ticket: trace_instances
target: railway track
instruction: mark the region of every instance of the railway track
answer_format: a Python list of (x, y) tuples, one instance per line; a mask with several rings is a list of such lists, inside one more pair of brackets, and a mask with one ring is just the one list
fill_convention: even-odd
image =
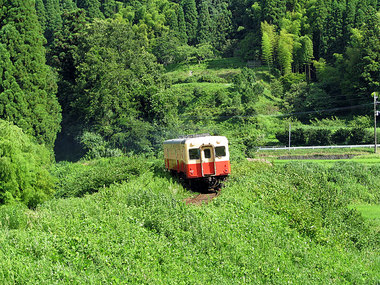
[(186, 205), (192, 204), (195, 205), (200, 205), (207, 204), (213, 199), (220, 195), (220, 191), (216, 191), (218, 192), (202, 193), (201, 193), (193, 197), (186, 198), (184, 201), (185, 201)]

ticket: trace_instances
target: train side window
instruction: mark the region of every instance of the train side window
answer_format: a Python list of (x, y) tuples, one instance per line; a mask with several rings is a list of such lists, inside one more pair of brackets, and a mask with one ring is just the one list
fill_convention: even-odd
[(217, 146), (219, 147), (215, 147), (215, 152), (217, 157), (222, 157), (226, 156), (226, 151), (225, 146)]
[(206, 159), (212, 158), (211, 157), (211, 153), (210, 149), (204, 149), (204, 155)]
[(189, 159), (199, 159), (200, 157), (200, 152), (198, 148), (194, 149), (189, 149)]

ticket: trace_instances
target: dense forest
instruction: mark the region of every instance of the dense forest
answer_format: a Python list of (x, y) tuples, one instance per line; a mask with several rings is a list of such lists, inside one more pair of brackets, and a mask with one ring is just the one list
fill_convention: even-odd
[[(380, 254), (380, 155), (371, 149), (291, 150), (290, 146), (284, 150), (257, 151), (257, 147), (287, 145), (290, 132), (293, 145), (374, 144), (373, 120), (375, 96), (380, 90), (380, 2), (376, 0), (26, 0), (0, 0), (0, 284), (359, 284), (380, 284), (379, 258)], [(232, 171), (221, 191), (212, 194), (215, 199), (199, 206), (186, 203), (199, 189), (187, 185), (164, 169), (162, 145), (164, 140), (195, 133), (227, 136)], [(313, 161), (293, 161), (301, 157), (319, 158)]]
[[(284, 0), (239, 1), (219, 0), (148, 0), (144, 1), (82, 0), (1, 0), (0, 16), (0, 115), (2, 131), (20, 139), (1, 138), (4, 147), (1, 167), (9, 169), (8, 163), (14, 149), (25, 155), (34, 155), (29, 151), (33, 144), (45, 147), (58, 160), (77, 160), (84, 155), (88, 158), (118, 156), (129, 153), (147, 153), (160, 150), (162, 141), (183, 134), (198, 132), (228, 135), (236, 147), (233, 157), (249, 156), (255, 146), (266, 141), (268, 130), (274, 124), (280, 125), (281, 118), (308, 124), (313, 120), (335, 116), (346, 118), (369, 114), (373, 101), (371, 94), (380, 89), (380, 3), (376, 0), (326, 0), (322, 1)], [(210, 73), (197, 73), (193, 69), (204, 66)], [(2, 175), (8, 178), (18, 173), (6, 170)], [(270, 97), (271, 102), (263, 107), (260, 99)], [(277, 120), (259, 119), (263, 112)], [(177, 68), (185, 70), (186, 77), (172, 71)], [(199, 88), (203, 83), (213, 83), (214, 88)], [(218, 68), (223, 68), (224, 74), (217, 73)], [(14, 185), (10, 189), (19, 189)]]

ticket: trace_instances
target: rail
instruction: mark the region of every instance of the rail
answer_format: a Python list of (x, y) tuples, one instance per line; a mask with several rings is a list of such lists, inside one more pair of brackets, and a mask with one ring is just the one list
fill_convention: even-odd
[(265, 150), (288, 150), (307, 149), (325, 149), (344, 148), (374, 148), (374, 144), (369, 144), (367, 145), (348, 145), (328, 146), (310, 146), (290, 147), (260, 147), (259, 146), (258, 151)]

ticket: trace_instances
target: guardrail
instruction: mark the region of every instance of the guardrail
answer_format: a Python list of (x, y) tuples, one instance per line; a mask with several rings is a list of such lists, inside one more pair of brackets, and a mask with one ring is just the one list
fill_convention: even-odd
[(370, 144), (368, 145), (347, 145), (329, 146), (309, 146), (291, 147), (260, 147), (259, 146), (258, 151), (263, 150), (287, 150), (306, 149), (324, 149), (343, 148), (374, 148), (374, 144)]

